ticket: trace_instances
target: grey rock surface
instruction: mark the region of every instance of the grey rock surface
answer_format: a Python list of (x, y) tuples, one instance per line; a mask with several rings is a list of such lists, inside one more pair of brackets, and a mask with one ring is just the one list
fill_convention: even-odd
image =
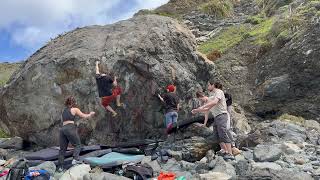
[[(215, 69), (213, 64), (208, 62), (204, 57), (196, 52), (196, 46), (194, 37), (191, 32), (175, 21), (167, 17), (151, 15), (146, 16), (138, 16), (132, 19), (105, 26), (92, 26), (77, 29), (60, 36), (50, 42), (31, 56), (11, 78), (7, 87), (1, 89), (0, 97), (0, 122), (9, 130), (11, 135), (17, 135), (39, 145), (50, 145), (57, 144), (58, 136), (58, 127), (65, 98), (70, 95), (75, 96), (79, 107), (83, 112), (96, 111), (96, 116), (92, 119), (78, 122), (80, 135), (85, 142), (92, 138), (95, 143), (107, 143), (159, 136), (163, 135), (163, 111), (161, 107), (161, 103), (157, 97), (155, 92), (164, 92), (164, 87), (173, 82), (177, 85), (177, 93), (181, 100), (182, 109), (179, 113), (179, 120), (190, 116), (190, 101), (194, 94), (207, 80), (215, 77)], [(116, 108), (119, 116), (112, 118), (110, 114), (104, 110), (98, 97), (95, 79), (95, 64), (96, 60), (102, 60), (102, 65), (107, 66), (115, 75), (119, 76), (119, 83), (123, 90), (122, 99), (126, 108)], [(110, 105), (115, 108), (115, 104)]]

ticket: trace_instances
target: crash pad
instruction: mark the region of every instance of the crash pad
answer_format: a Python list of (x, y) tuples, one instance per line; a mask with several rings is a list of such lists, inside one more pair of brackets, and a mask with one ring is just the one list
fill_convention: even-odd
[(101, 157), (89, 157), (84, 159), (84, 162), (89, 164), (92, 166), (99, 166), (104, 168), (108, 168), (120, 165), (125, 163), (129, 163), (131, 162), (136, 163), (141, 162), (144, 157), (144, 155), (140, 155), (124, 154), (115, 152), (111, 152)]
[(126, 154), (131, 154), (135, 155), (144, 154), (144, 152), (137, 148), (113, 148), (112, 151), (115, 152)]
[[(59, 153), (59, 147), (52, 147), (44, 149), (25, 155), (27, 156), (24, 157), (28, 160), (35, 160), (50, 161), (58, 159)], [(100, 145), (92, 145), (90, 146), (83, 146), (81, 149), (80, 155), (83, 155), (93, 151), (99, 150), (101, 149)], [(73, 148), (68, 148), (68, 149), (65, 154), (65, 156), (66, 158), (71, 156), (73, 153)]]
[[(82, 160), (83, 162), (84, 158), (91, 157), (100, 157), (106, 154), (111, 152), (113, 150), (109, 149), (104, 149), (106, 150), (98, 150), (90, 152), (86, 154), (79, 156), (81, 162)], [(42, 160), (28, 160), (28, 165), (31, 166), (36, 166), (46, 161)], [(64, 159), (64, 164), (65, 168), (68, 167), (70, 167), (71, 163), (73, 159), (73, 157), (69, 157)], [(55, 165), (58, 165), (58, 160), (54, 160)]]
[(101, 147), (101, 149), (116, 148), (125, 148), (140, 147), (155, 143), (161, 142), (160, 140), (144, 139), (140, 140), (136, 140), (128, 142), (121, 142), (117, 143), (114, 145), (100, 145)]
[[(45, 149), (44, 149), (34, 152), (31, 153), (26, 155), (25, 158), (28, 160), (36, 160), (49, 161), (58, 159), (59, 153), (59, 149), (55, 148), (47, 148)], [(73, 153), (73, 151), (66, 151), (65, 156), (66, 157), (70, 157)]]

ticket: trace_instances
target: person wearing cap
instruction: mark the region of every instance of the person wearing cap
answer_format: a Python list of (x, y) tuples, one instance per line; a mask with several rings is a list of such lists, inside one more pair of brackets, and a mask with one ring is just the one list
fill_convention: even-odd
[(168, 92), (164, 94), (163, 97), (159, 94), (158, 95), (159, 99), (165, 104), (165, 117), (167, 133), (171, 132), (170, 131), (173, 127), (173, 125), (177, 123), (179, 107), (179, 99), (176, 94), (176, 88), (174, 85), (170, 84), (171, 85), (168, 85), (166, 89), (167, 91)]
[(117, 78), (115, 75), (112, 79), (112, 77), (105, 67), (101, 66), (99, 61), (96, 61), (96, 80), (98, 88), (99, 97), (101, 98), (101, 103), (105, 109), (111, 112), (113, 117), (117, 116), (117, 114), (110, 105), (112, 101), (116, 100), (116, 105), (119, 107), (123, 105), (120, 101), (120, 96), (122, 91), (120, 87), (117, 82)]

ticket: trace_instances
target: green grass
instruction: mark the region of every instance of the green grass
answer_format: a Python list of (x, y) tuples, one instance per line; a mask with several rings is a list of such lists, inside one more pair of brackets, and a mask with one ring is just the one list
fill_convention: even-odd
[(0, 138), (6, 138), (11, 137), (9, 135), (2, 130), (0, 128)]
[(292, 123), (299, 124), (303, 125), (305, 123), (305, 119), (302, 117), (300, 117), (292, 115), (285, 113), (286, 114), (282, 114), (279, 118), (278, 116), (278, 120), (283, 121), (291, 122)]
[(205, 13), (208, 14), (213, 15), (220, 18), (223, 17), (228, 17), (232, 15), (233, 13), (233, 3), (229, 0), (211, 0), (211, 1), (200, 6), (200, 10)]
[(217, 50), (221, 52), (222, 53), (236, 45), (243, 40), (244, 35), (246, 34), (249, 28), (247, 27), (249, 26), (242, 25), (240, 26), (233, 26), (228, 28), (219, 35), (216, 37), (206, 42), (201, 44), (198, 48), (199, 51), (204, 54), (207, 54), (214, 50)]
[(261, 20), (260, 24), (255, 25), (251, 28), (247, 25), (233, 26), (228, 28), (221, 33), (216, 37), (213, 38), (208, 41), (201, 44), (198, 48), (198, 49), (201, 53), (208, 54), (214, 50), (218, 50), (222, 53), (226, 52), (229, 49), (233, 47), (243, 40), (250, 37), (253, 39), (252, 42), (257, 45), (265, 46), (267, 47), (272, 46), (272, 43), (269, 37), (273, 25), (275, 20), (275, 18), (270, 18), (265, 20)]
[(0, 87), (4, 86), (5, 84), (9, 79), (13, 73), (13, 72), (19, 68), (20, 64), (16, 63), (0, 63)]
[(275, 18), (270, 18), (262, 22), (253, 28), (249, 33), (250, 36), (255, 37), (255, 39), (254, 43), (258, 45), (265, 44), (267, 41), (268, 43), (268, 36), (271, 30), (275, 20)]
[(274, 14), (278, 9), (287, 5), (291, 3), (293, 1), (291, 0), (255, 0), (257, 4), (260, 8), (262, 12), (268, 16), (270, 16)]
[(250, 23), (254, 25), (256, 25), (261, 23), (266, 19), (261, 15), (257, 15), (253, 16), (249, 16), (246, 20), (245, 23)]

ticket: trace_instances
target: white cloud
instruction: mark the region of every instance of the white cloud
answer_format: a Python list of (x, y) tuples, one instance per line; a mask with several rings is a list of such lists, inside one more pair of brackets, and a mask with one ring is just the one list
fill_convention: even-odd
[[(71, 30), (76, 27), (97, 24), (101, 25), (130, 17), (137, 11), (140, 9), (148, 9), (157, 7), (169, 1), (167, 0), (24, 0), (1, 0), (0, 9), (0, 29), (5, 30), (11, 34), (12, 39), (12, 43), (26, 48), (35, 50), (41, 46), (46, 42), (60, 33)], [(128, 3), (133, 5), (124, 12), (119, 13), (115, 7), (119, 7), (119, 3)], [(114, 11), (117, 16), (112, 16)]]

